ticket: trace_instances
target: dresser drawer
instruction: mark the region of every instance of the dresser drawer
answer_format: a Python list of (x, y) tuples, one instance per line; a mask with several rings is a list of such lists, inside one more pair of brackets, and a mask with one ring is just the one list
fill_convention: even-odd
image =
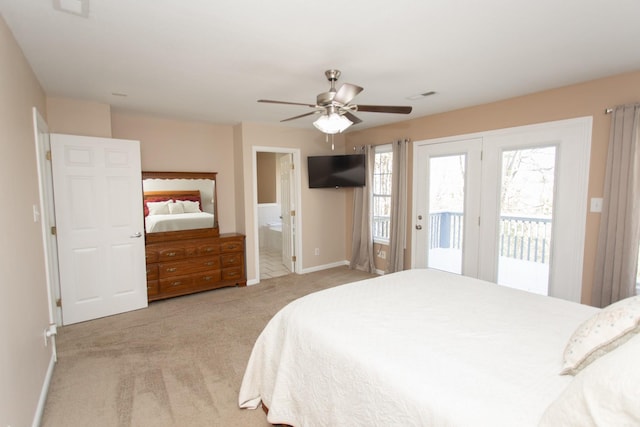
[(221, 280), (222, 274), (220, 270), (216, 270), (202, 274), (194, 276), (194, 285), (197, 287), (205, 287)]
[(230, 268), (226, 268), (222, 270), (222, 280), (233, 280), (243, 278), (242, 271), (242, 267), (234, 267)]
[(159, 258), (157, 250), (151, 250), (147, 248), (145, 252), (145, 259), (146, 263), (152, 263), (157, 262)]
[(223, 268), (234, 266), (238, 266), (242, 265), (243, 261), (243, 257), (242, 253), (231, 253), (229, 254), (223, 254), (220, 256), (221, 262)]
[(205, 245), (200, 245), (197, 250), (199, 255), (208, 255), (219, 254), (220, 252), (220, 245), (218, 244), (203, 244)]
[(161, 279), (159, 281), (159, 289), (161, 293), (172, 293), (181, 292), (188, 289), (193, 288), (193, 277), (188, 276), (186, 277), (180, 277)]
[(220, 259), (217, 255), (212, 257), (201, 257), (172, 262), (161, 263), (159, 267), (159, 277), (162, 278), (180, 276), (200, 272), (205, 272), (211, 270), (217, 270), (221, 268)]
[(159, 294), (159, 281), (157, 280), (150, 280), (148, 281), (147, 282), (147, 293), (148, 297), (150, 296), (154, 296)]
[(243, 244), (242, 240), (232, 240), (228, 241), (221, 241), (220, 245), (220, 249), (222, 253), (229, 252), (242, 252), (243, 250)]
[(158, 271), (158, 265), (156, 264), (147, 264), (146, 269), (146, 276), (147, 280), (158, 279), (159, 276)]
[(186, 255), (186, 251), (184, 247), (176, 247), (163, 249), (158, 250), (158, 261), (166, 261), (176, 259), (183, 259)]

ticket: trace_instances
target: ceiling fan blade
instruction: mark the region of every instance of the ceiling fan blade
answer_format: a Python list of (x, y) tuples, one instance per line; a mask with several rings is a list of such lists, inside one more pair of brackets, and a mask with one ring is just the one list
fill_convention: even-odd
[(309, 104), (292, 102), (281, 101), (271, 100), (260, 99), (256, 102), (267, 103), (282, 104), (293, 105), (297, 105), (306, 106), (314, 108), (317, 107), (313, 104)]
[(285, 119), (281, 120), (281, 122), (284, 122), (293, 120), (307, 116), (312, 115), (317, 113), (317, 111), (312, 111), (314, 112), (311, 112), (303, 114)]
[(363, 89), (362, 87), (347, 83), (345, 83), (339, 88), (334, 97), (333, 100), (334, 101), (344, 105), (348, 104), (354, 97), (360, 93)]
[(362, 122), (363, 121), (351, 113), (349, 112), (345, 112), (343, 115), (353, 123), (354, 125)]
[(357, 105), (357, 111), (370, 112), (392, 113), (405, 114), (409, 114), (412, 110), (412, 106), (392, 106), (370, 105)]

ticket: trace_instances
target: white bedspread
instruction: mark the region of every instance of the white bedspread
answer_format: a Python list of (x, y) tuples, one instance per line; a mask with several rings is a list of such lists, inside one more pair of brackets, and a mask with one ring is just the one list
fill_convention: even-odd
[(213, 227), (214, 220), (213, 222), (214, 215), (206, 212), (200, 212), (196, 213), (167, 214), (153, 215), (148, 215), (145, 219), (145, 228), (147, 232), (154, 232), (177, 231), (202, 228), (209, 228)]
[(272, 423), (286, 423), (296, 427), (317, 426), (536, 426), (547, 406), (560, 394), (573, 377), (559, 376), (563, 349), (575, 327), (599, 309), (561, 300), (532, 294), (465, 277), (433, 270), (409, 270), (318, 292), (292, 302), (273, 317), (255, 343), (240, 390), (239, 403), (242, 408), (257, 408), (262, 400), (269, 409), (268, 420)]

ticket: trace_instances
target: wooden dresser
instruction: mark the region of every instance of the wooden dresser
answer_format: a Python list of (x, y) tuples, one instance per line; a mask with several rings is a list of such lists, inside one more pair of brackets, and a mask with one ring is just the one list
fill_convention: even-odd
[(164, 237), (161, 242), (147, 242), (146, 249), (147, 283), (148, 300), (152, 301), (214, 289), (231, 286), (246, 286), (245, 253), (245, 236), (241, 234), (231, 233), (213, 236), (186, 238), (182, 236), (178, 236), (174, 239)]

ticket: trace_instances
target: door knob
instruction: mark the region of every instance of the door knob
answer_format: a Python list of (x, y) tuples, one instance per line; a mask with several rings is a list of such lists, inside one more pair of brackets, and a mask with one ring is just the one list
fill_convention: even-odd
[(417, 225), (414, 227), (418, 230), (421, 230), (422, 228), (422, 226), (421, 225)]
[(138, 232), (132, 235), (130, 235), (130, 238), (140, 238), (142, 236), (141, 232)]

